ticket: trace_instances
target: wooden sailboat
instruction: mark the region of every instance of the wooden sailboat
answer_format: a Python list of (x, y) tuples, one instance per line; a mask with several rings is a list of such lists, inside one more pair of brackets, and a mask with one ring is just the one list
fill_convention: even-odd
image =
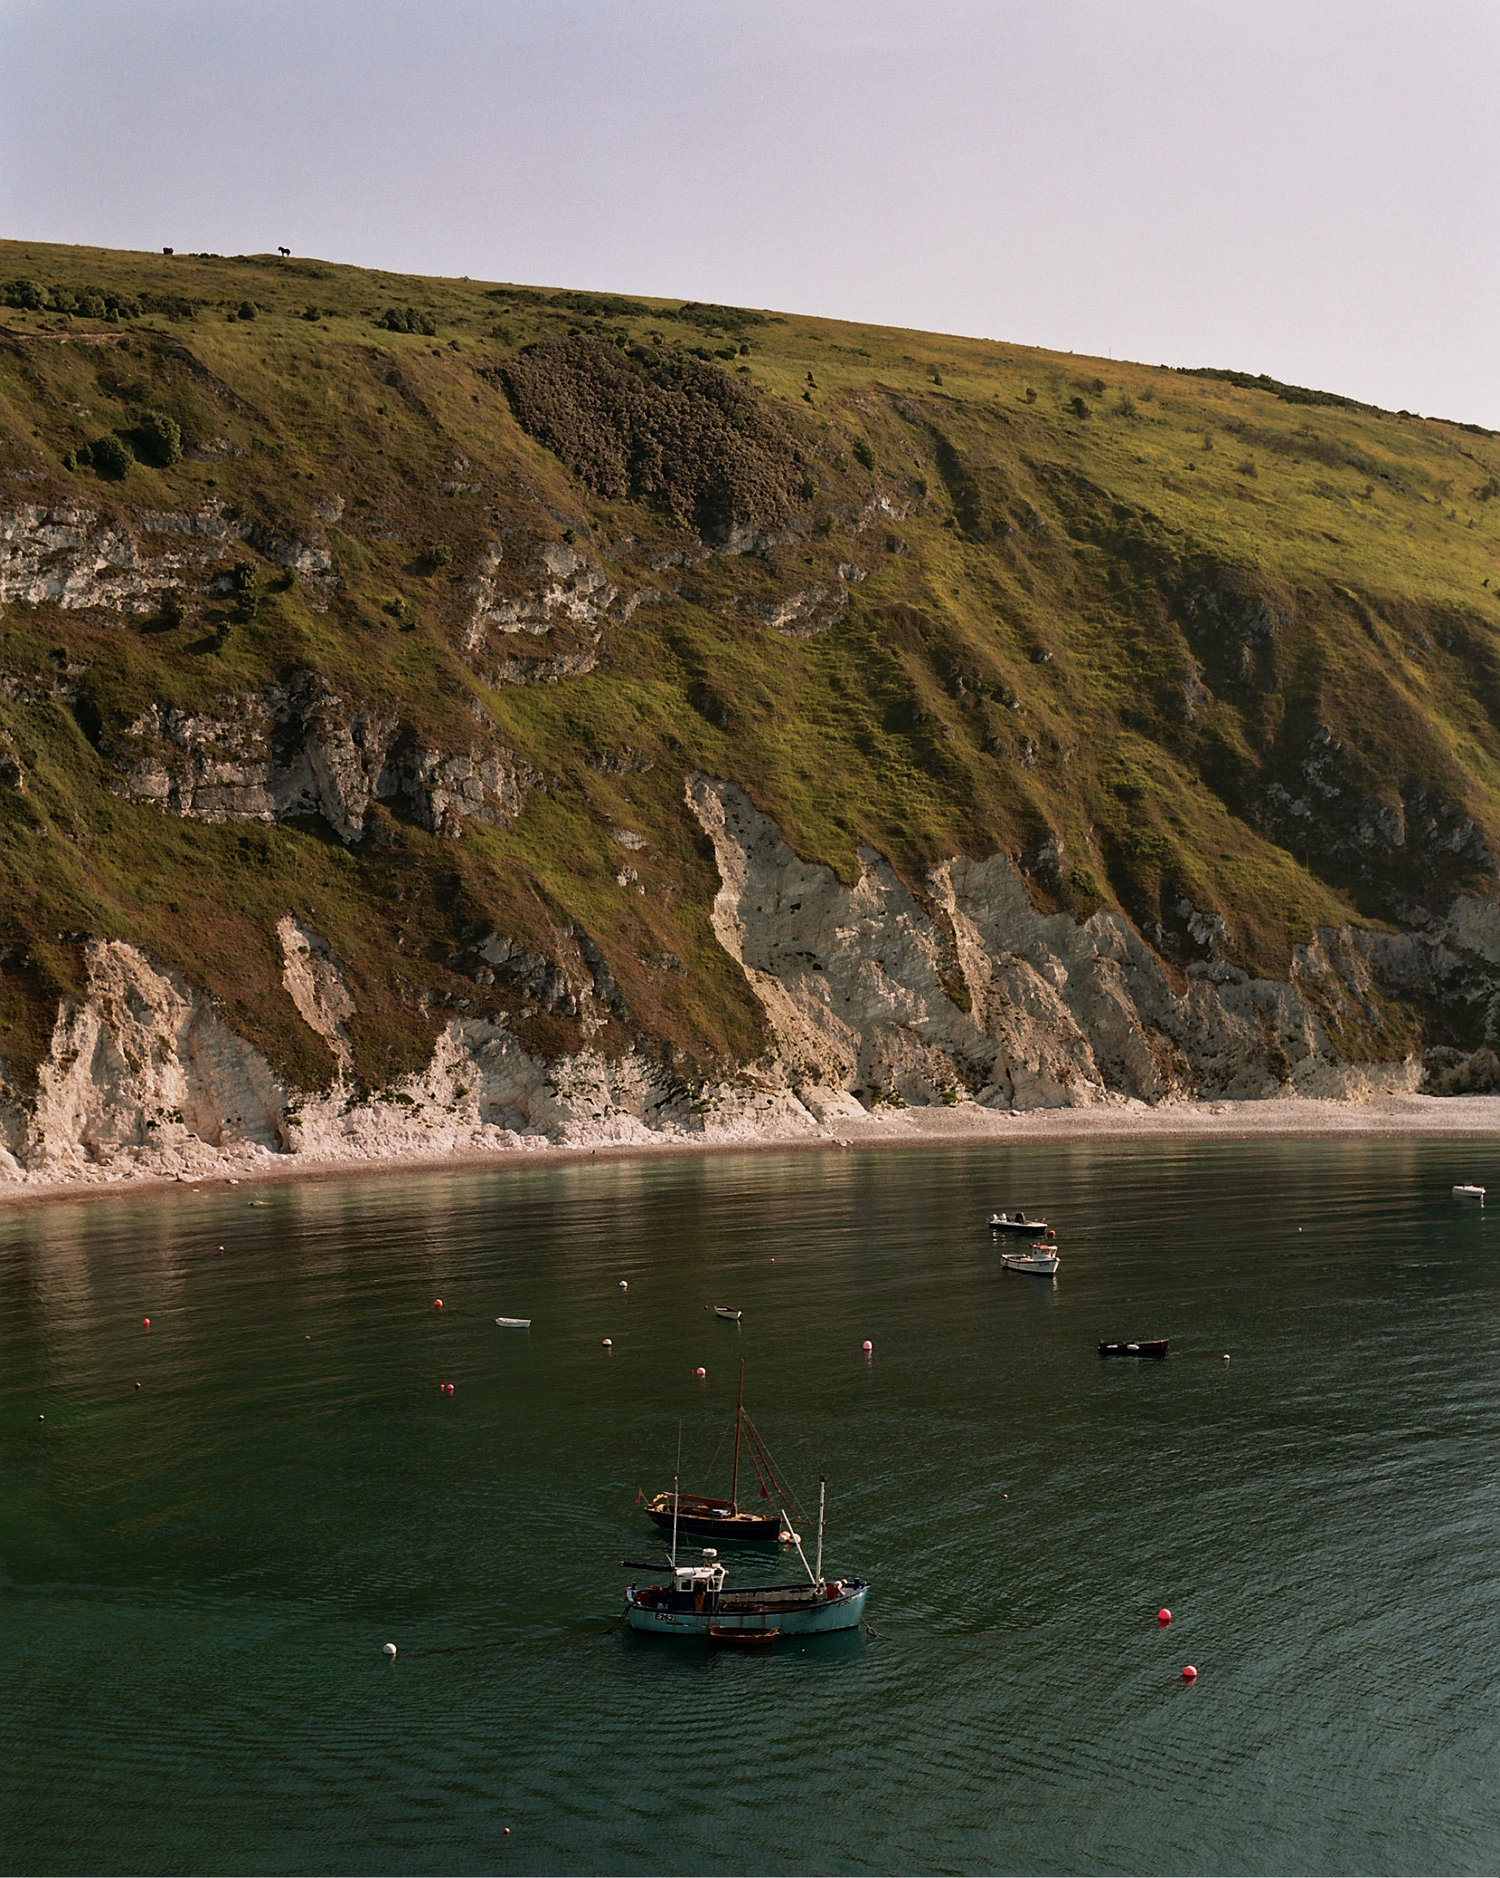
[[(741, 1360), (736, 1411), (731, 1491), (727, 1500), (675, 1491), (658, 1493), (645, 1502), (646, 1513), (657, 1526), (712, 1538), (775, 1540), (790, 1520), (784, 1509), (795, 1501), (780, 1481), (768, 1452), (743, 1407), (743, 1364)], [(759, 1499), (768, 1506), (741, 1509), (738, 1495), (742, 1442), (754, 1466), (759, 1484)]]

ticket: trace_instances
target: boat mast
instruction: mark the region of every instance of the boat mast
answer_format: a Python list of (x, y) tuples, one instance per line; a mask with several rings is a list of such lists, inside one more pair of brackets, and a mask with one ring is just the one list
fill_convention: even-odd
[(682, 1425), (680, 1421), (677, 1462), (677, 1471), (674, 1475), (673, 1516), (671, 1562), (674, 1572), (676, 1567), (677, 1557), (678, 1514), (679, 1508), (680, 1458)]
[(739, 1379), (735, 1429), (731, 1494), (731, 1514), (738, 1514), (737, 1489), (741, 1436), (741, 1428), (743, 1417), (743, 1381), (744, 1361), (742, 1357), (739, 1369)]
[(823, 1587), (822, 1560), (823, 1554), (824, 1520), (826, 1489), (826, 1475), (820, 1475), (819, 1521), (818, 1526), (817, 1557), (815, 1576), (816, 1587), (820, 1593)]

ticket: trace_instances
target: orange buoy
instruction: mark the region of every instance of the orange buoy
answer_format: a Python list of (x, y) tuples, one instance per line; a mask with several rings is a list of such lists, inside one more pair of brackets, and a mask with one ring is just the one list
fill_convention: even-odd
[(1167, 1626), (1172, 1620), (1172, 1614), (1169, 1608), (1162, 1607), (1157, 1614), (1157, 1621), (1159, 1626)]
[(1189, 1664), (1184, 1667), (1182, 1674), (1183, 1681), (1191, 1682), (1196, 1680), (1198, 1673), (1196, 1669), (1193, 1665)]

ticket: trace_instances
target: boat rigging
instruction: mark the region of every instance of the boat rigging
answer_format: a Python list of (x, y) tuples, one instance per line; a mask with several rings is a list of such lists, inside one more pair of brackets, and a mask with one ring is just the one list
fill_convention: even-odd
[[(725, 1500), (702, 1494), (682, 1495), (676, 1488), (670, 1493), (658, 1493), (645, 1501), (645, 1511), (655, 1524), (710, 1538), (773, 1540), (792, 1525), (791, 1510), (800, 1513), (794, 1494), (783, 1483), (771, 1457), (743, 1406), (744, 1361), (740, 1363), (730, 1496)], [(738, 1499), (742, 1450), (748, 1453), (759, 1482), (759, 1499), (770, 1502), (774, 1510), (742, 1509)]]

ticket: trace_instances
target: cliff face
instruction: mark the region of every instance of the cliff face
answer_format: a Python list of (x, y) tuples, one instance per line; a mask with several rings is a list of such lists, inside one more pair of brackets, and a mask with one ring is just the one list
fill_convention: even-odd
[[(443, 1025), (425, 1068), (374, 1094), (356, 1087), (347, 1022), (358, 1010), (340, 962), (320, 934), (288, 915), (278, 926), (285, 989), (305, 1023), (327, 1042), (336, 1070), (326, 1091), (292, 1090), (257, 1051), (225, 1026), (211, 999), (128, 944), (91, 943), (86, 994), (61, 1009), (32, 1103), (0, 1093), (0, 1172), (48, 1177), (100, 1167), (193, 1175), (286, 1154), (332, 1160), (693, 1138), (732, 1141), (834, 1131), (882, 1104), (974, 1103), (997, 1109), (1081, 1107), (1132, 1099), (1317, 1097), (1350, 1100), (1417, 1089), (1420, 1061), (1350, 1063), (1329, 1035), (1338, 1023), (1378, 1017), (1380, 979), (1428, 997), (1459, 983), (1500, 1009), (1500, 912), (1485, 902), (1459, 901), (1445, 925), (1422, 936), (1327, 930), (1297, 952), (1290, 981), (1255, 980), (1226, 962), (1200, 964), (1174, 982), (1158, 957), (1118, 915), (1038, 915), (1009, 860), (953, 858), (933, 869), (920, 898), (871, 850), (852, 886), (794, 856), (774, 824), (734, 785), (690, 776), (687, 796), (716, 853), (721, 879), (713, 926), (765, 1012), (771, 1047), (733, 1079), (682, 1079), (645, 1051), (608, 1055), (586, 1045), (548, 1061), (527, 1051), (504, 1023), (455, 1019)], [(478, 950), (548, 1004), (598, 1004), (592, 1027), (602, 1028), (613, 987), (588, 977), (577, 986), (553, 965), (492, 936)]]
[(906, 1103), (1024, 1108), (1500, 1087), (1500, 452), (1489, 435), (1287, 387), (765, 314), (463, 283), (425, 283), (413, 324), (382, 277), (310, 263), (107, 257), (140, 311), (98, 331), (77, 316), (83, 256), (2, 243), (13, 274), (0, 369), (0, 1173), (203, 1168), (217, 1160), (831, 1129)]

